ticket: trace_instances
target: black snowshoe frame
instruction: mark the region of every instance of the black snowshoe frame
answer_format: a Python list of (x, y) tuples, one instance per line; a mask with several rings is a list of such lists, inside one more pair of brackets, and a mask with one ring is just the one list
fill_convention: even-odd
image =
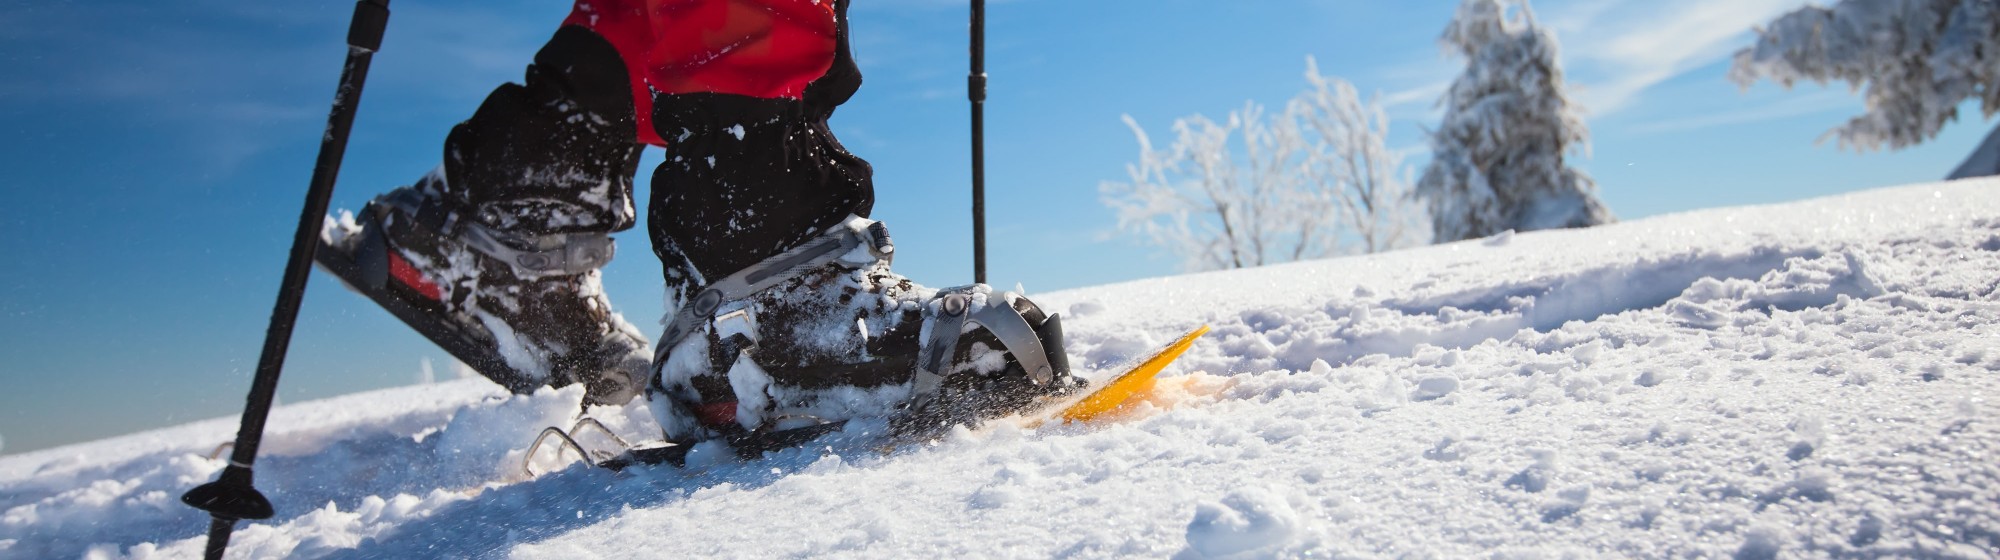
[[(1076, 385), (1059, 392), (1035, 396), (987, 394), (979, 395), (960, 393), (955, 401), (932, 400), (922, 403), (916, 403), (887, 418), (886, 431), (878, 438), (882, 443), (877, 449), (889, 450), (903, 443), (935, 439), (953, 427), (960, 425), (976, 426), (998, 417), (980, 415), (1000, 406), (1019, 413), (1038, 410), (1065, 397), (1082, 386)], [(638, 446), (628, 443), (595, 419), (583, 416), (567, 432), (555, 426), (545, 428), (529, 448), (521, 463), (522, 472), (530, 478), (538, 477), (531, 464), (552, 437), (559, 441), (558, 460), (563, 452), (572, 450), (589, 465), (618, 472), (634, 466), (666, 464), (683, 469), (694, 443), (665, 442)], [(739, 460), (754, 461), (766, 454), (801, 447), (847, 428), (849, 420), (839, 420), (792, 428), (749, 431), (741, 430), (718, 438)], [(583, 446), (576, 438), (587, 430), (600, 431), (624, 450), (616, 454)]]
[[(540, 476), (533, 468), (534, 461), (553, 437), (558, 442), (557, 459), (561, 459), (564, 453), (572, 451), (591, 466), (619, 472), (631, 466), (667, 464), (682, 469), (694, 445), (669, 443), (640, 447), (635, 447), (593, 418), (585, 417), (578, 420), (568, 431), (552, 426), (543, 430), (524, 455), (520, 466), (522, 473), (531, 479)], [(739, 459), (747, 461), (760, 458), (766, 453), (801, 447), (821, 437), (844, 429), (847, 421), (836, 421), (789, 429), (740, 433), (721, 438)], [(624, 449), (617, 454), (584, 446), (576, 438), (586, 430), (599, 431)]]
[[(444, 319), (449, 312), (442, 303), (431, 299), (390, 278), (390, 251), (383, 233), (383, 223), (364, 224), (352, 254), (331, 244), (323, 232), (313, 256), (316, 264), (339, 279), (350, 289), (365, 296), (463, 363), (515, 393), (530, 391), (539, 386), (530, 376), (511, 366), (497, 351), (493, 335), (484, 329), (472, 328)], [(365, 210), (358, 220), (378, 220)]]

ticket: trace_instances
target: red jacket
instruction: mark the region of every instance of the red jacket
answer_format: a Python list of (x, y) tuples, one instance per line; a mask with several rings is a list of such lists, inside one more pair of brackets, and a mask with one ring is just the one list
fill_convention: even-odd
[(587, 28), (606, 38), (620, 53), (631, 76), (640, 142), (664, 145), (651, 123), (652, 94), (719, 93), (764, 98), (800, 99), (809, 83), (827, 73), (835, 58), (838, 25), (834, 0), (576, 0), (566, 24)]

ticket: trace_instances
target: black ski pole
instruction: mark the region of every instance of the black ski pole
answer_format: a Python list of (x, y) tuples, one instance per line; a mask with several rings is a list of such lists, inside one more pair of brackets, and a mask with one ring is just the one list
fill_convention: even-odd
[(271, 502), (253, 486), (252, 469), (306, 286), (321, 226), (325, 216), (373, 53), (379, 48), (388, 17), (388, 0), (357, 0), (347, 40), (350, 46), (292, 247), (230, 460), (217, 480), (192, 489), (181, 498), (184, 503), (212, 514), (205, 558), (221, 559), (237, 520), (266, 519), (274, 515)]
[(974, 282), (986, 283), (984, 196), (983, 107), (987, 93), (987, 76), (984, 69), (984, 43), (985, 21), (984, 0), (971, 0), (970, 47), (971, 68), (968, 78), (968, 92), (971, 103), (972, 167), (972, 201), (974, 249)]

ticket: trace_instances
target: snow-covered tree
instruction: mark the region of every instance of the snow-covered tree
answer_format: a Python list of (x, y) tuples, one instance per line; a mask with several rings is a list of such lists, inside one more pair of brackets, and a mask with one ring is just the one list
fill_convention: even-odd
[[(1130, 115), (1122, 117), (1140, 142), (1140, 160), (1127, 166), (1130, 183), (1106, 183), (1099, 188), (1106, 204), (1117, 211), (1120, 229), (1136, 232), (1183, 258), (1183, 266), (1191, 271), (1262, 266), (1273, 253), (1316, 256), (1324, 250), (1307, 238), (1285, 239), (1294, 228), (1291, 216), (1280, 216), (1295, 188), (1287, 182), (1297, 176), (1285, 172), (1295, 161), (1297, 129), (1277, 130), (1262, 121), (1262, 107), (1247, 103), (1243, 109), (1231, 112), (1222, 124), (1199, 114), (1174, 121), (1175, 141), (1168, 150), (1155, 150), (1148, 135)], [(1245, 156), (1240, 161), (1231, 146), (1242, 143)]]
[(1424, 243), (1428, 240), (1419, 223), (1424, 214), (1411, 195), (1403, 154), (1387, 146), (1389, 119), (1377, 97), (1364, 102), (1351, 83), (1321, 76), (1315, 60), (1308, 56), (1306, 78), (1312, 87), (1291, 102), (1289, 113), (1300, 122), (1303, 129), (1311, 133), (1305, 165), (1306, 183), (1316, 187), (1315, 193), (1332, 198), (1330, 206), (1339, 212), (1339, 225), (1352, 235), (1359, 251), (1371, 253)]
[(1123, 118), (1140, 145), (1139, 161), (1127, 166), (1129, 182), (1106, 182), (1099, 188), (1105, 203), (1117, 212), (1120, 230), (1133, 232), (1179, 256), (1189, 270), (1240, 268), (1361, 251), (1374, 252), (1421, 243), (1409, 226), (1420, 209), (1409, 203), (1401, 155), (1386, 147), (1388, 120), (1377, 101), (1363, 103), (1351, 84), (1319, 76), (1315, 63), (1308, 59), (1310, 89), (1288, 103), (1284, 112), (1270, 115), (1256, 103), (1248, 103), (1219, 123), (1199, 114), (1174, 121), (1175, 141), (1167, 150), (1156, 150), (1147, 132), (1129, 115)]
[(1526, 0), (1464, 0), (1439, 41), (1449, 54), (1466, 58), (1466, 69), (1440, 101), (1446, 111), (1440, 127), (1432, 133), (1433, 159), (1416, 185), (1416, 195), (1428, 200), (1437, 242), (1483, 237), (1507, 230), (1521, 231), (1598, 225), (1615, 219), (1596, 196), (1596, 185), (1588, 176), (1566, 164), (1567, 154), (1588, 151), (1588, 133), (1577, 106), (1566, 95), (1557, 41), (1551, 31), (1539, 26)]
[(1990, 0), (1842, 0), (1831, 7), (1807, 6), (1786, 14), (1759, 28), (1757, 44), (1736, 52), (1730, 78), (1744, 88), (1764, 78), (1788, 87), (1803, 79), (1821, 84), (1840, 80), (1863, 93), (1867, 111), (1828, 133), (1843, 147), (1863, 151), (1881, 148), (1900, 149), (1934, 138), (1946, 124), (1957, 118), (1960, 101), (1977, 99), (1986, 118), (2000, 111), (2000, 4)]

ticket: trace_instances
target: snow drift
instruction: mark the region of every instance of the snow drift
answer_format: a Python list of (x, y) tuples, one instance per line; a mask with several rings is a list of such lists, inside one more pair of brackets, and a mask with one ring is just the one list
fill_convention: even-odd
[[(279, 505), (276, 520), (241, 526), (233, 555), (319, 557), (950, 557), (1633, 556), (1895, 556), (1991, 558), (2000, 552), (2000, 180), (1977, 180), (1894, 188), (1783, 205), (1692, 212), (1589, 229), (1503, 235), (1411, 251), (1149, 280), (1040, 295), (1037, 300), (1066, 313), (1075, 365), (1106, 371), (1199, 322), (1216, 326), (1144, 401), (1115, 419), (1094, 424), (958, 431), (941, 441), (879, 454), (853, 433), (749, 463), (696, 452), (689, 469), (649, 468), (614, 474), (574, 466), (529, 479), (516, 468), (536, 429), (570, 423), (579, 391), (511, 396), (477, 379), (288, 405), (274, 414), (257, 482)], [(221, 419), (0, 459), (0, 557), (198, 557), (207, 520), (175, 498), (224, 466), (206, 455), (232, 435), (235, 419)], [(655, 433), (642, 405), (590, 411), (629, 440)]]

